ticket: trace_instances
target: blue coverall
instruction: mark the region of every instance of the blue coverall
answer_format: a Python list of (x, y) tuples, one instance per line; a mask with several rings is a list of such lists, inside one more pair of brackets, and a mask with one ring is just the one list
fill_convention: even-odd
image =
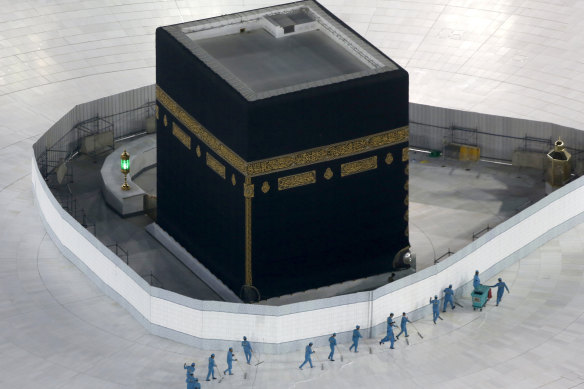
[(313, 368), (312, 362), (311, 359), (311, 354), (314, 353), (310, 345), (307, 345), (305, 351), (305, 359), (303, 363), (301, 364), (299, 368), (302, 369), (302, 368), (307, 362), (309, 363), (311, 368)]
[(391, 322), (388, 318), (387, 329), (387, 334), (381, 341), (382, 344), (387, 341), (390, 341), (391, 343), (390, 348), (393, 349), (395, 339), (393, 331), (393, 325), (394, 323), (391, 319)]
[(455, 308), (453, 295), (454, 297), (454, 292), (452, 288), (449, 287), (445, 289), (444, 290), (443, 313), (444, 312), (446, 312), (446, 308), (448, 303), (450, 303), (452, 309), (454, 309)]
[(498, 306), (503, 296), (505, 288), (509, 293), (509, 290), (505, 282), (501, 281), (496, 284), (490, 287), (497, 287), (497, 296), (496, 305)]
[(195, 366), (189, 365), (184, 365), (184, 370), (185, 368), (187, 370), (186, 375), (188, 379), (189, 374), (194, 374), (195, 370)]
[(208, 369), (208, 373), (206, 379), (208, 381), (210, 381), (209, 377), (211, 377), (211, 375), (213, 379), (215, 379), (214, 372), (215, 362), (213, 357), (209, 357)]
[(352, 348), (355, 348), (355, 352), (358, 352), (358, 348), (359, 338), (362, 338), (362, 336), (359, 331), (359, 329), (354, 329), (356, 330), (353, 330), (352, 340), (353, 342), (349, 349), (350, 352)]
[(437, 320), (439, 316), (439, 303), (440, 303), (439, 299), (435, 299), (431, 301), (432, 305), (433, 313), (433, 321), (435, 325)]
[(337, 344), (336, 338), (332, 336), (329, 339), (330, 349), (331, 349), (328, 359), (333, 360), (335, 347)]
[(479, 274), (475, 274), (473, 280), (473, 286), (475, 290), (477, 289), (480, 284), (480, 279), (478, 275)]
[(225, 375), (227, 371), (228, 373), (229, 371), (229, 375), (233, 375), (231, 371), (232, 367), (233, 357), (233, 355), (231, 351), (228, 351), (227, 356), (227, 365), (228, 367), (224, 372)]
[(250, 344), (247, 340), (243, 340), (241, 344), (243, 348), (247, 363), (249, 365), (252, 357), (252, 348)]
[(186, 379), (187, 387), (187, 389), (200, 389), (201, 387), (196, 378), (195, 379), (192, 375), (188, 375)]
[(405, 336), (408, 337), (406, 325), (409, 321), (410, 323), (409, 319), (405, 316), (402, 316), (400, 325), (401, 329), (400, 333), (397, 335), (397, 339), (403, 333), (405, 333)]

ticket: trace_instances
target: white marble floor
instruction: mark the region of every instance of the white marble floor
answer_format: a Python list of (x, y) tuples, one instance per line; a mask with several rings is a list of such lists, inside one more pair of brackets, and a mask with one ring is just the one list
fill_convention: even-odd
[[(400, 338), (394, 351), (378, 345), (378, 339), (366, 339), (360, 344), (360, 354), (348, 353), (346, 344), (341, 345), (335, 363), (326, 361), (327, 348), (318, 349), (314, 359), (315, 369), (297, 370), (303, 354), (299, 352), (282, 355), (257, 355), (264, 362), (257, 367), (236, 363), (233, 376), (227, 377), (219, 387), (251, 388), (301, 387), (306, 388), (340, 388), (392, 386), (402, 388), (448, 387), (569, 388), (584, 384), (584, 361), (580, 357), (584, 344), (584, 255), (584, 225), (579, 225), (536, 251), (501, 274), (512, 290), (497, 308), (490, 302), (482, 312), (472, 310), (469, 298), (458, 300), (463, 307), (442, 314), (444, 319), (433, 325), (429, 315), (410, 326), (409, 346)], [(150, 335), (124, 309), (102, 294), (84, 275), (59, 253), (44, 231), (31, 199), (14, 199), (8, 202), (25, 208), (4, 219), (3, 225), (28, 225), (26, 233), (15, 226), (11, 235), (3, 234), (0, 264), (0, 388), (34, 387), (57, 388), (166, 388), (184, 385), (183, 362), (192, 360), (199, 366), (196, 375), (203, 379), (209, 353)], [(219, 367), (225, 369), (225, 350), (216, 350)], [(234, 344), (238, 357), (243, 360), (241, 350)], [(216, 381), (203, 387), (217, 386)], [(3, 248), (14, 245), (14, 250)], [(416, 327), (423, 339), (416, 334)]]
[[(30, 148), (35, 139), (76, 104), (145, 85), (154, 83), (154, 28), (158, 26), (275, 4), (273, 0), (162, 1), (116, 0), (80, 0), (74, 1), (0, 0), (0, 260), (0, 388), (42, 387), (47, 388), (163, 388), (184, 386), (182, 362), (193, 359), (200, 364), (207, 358), (196, 350), (150, 335), (121, 308), (97, 290), (77, 269), (61, 256), (45, 233), (33, 203), (30, 188)], [(481, 0), (328, 0), (321, 2), (410, 72), (412, 102), (551, 122), (584, 129), (584, 6), (582, 1)], [(236, 386), (260, 388), (301, 387), (342, 388), (357, 387), (467, 387), (551, 388), (584, 387), (584, 363), (581, 358), (584, 334), (583, 259), (582, 225), (554, 240), (503, 274), (512, 289), (502, 306), (477, 313), (467, 308), (447, 314), (435, 328), (428, 319), (416, 323), (424, 339), (412, 335), (410, 347), (400, 342), (393, 354), (379, 349), (375, 340), (366, 341), (357, 357), (345, 353), (345, 362), (310, 370), (296, 370), (302, 353), (267, 358), (243, 380), (241, 370), (221, 383), (222, 387)]]

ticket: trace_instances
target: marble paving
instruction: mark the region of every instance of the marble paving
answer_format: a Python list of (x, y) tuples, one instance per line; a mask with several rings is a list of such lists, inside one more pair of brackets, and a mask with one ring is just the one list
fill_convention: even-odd
[[(160, 388), (185, 387), (183, 362), (194, 360), (199, 366), (196, 375), (202, 377), (207, 354), (148, 334), (129, 314), (107, 297), (58, 252), (44, 230), (31, 195), (30, 172), (31, 147), (35, 140), (74, 105), (155, 82), (154, 27), (275, 4), (273, 0), (161, 1), (128, 0), (110, 1), (81, 0), (75, 1), (0, 0), (0, 284), (0, 388)], [(400, 340), (395, 351), (379, 348), (375, 339), (365, 341), (359, 354), (348, 354), (341, 344), (344, 362), (317, 362), (314, 369), (297, 370), (302, 352), (279, 356), (258, 356), (265, 362), (244, 372), (235, 366), (235, 376), (203, 387), (300, 388), (408, 387), (481, 388), (584, 388), (584, 362), (580, 356), (584, 347), (583, 246), (584, 226), (579, 226), (550, 242), (502, 274), (512, 290), (499, 308), (488, 306), (481, 314), (468, 309), (469, 300), (459, 301), (465, 308), (444, 314), (444, 320), (434, 327), (428, 317), (415, 324), (425, 339), (412, 332), (409, 347)], [(584, 129), (584, 46), (582, 42), (584, 8), (582, 1), (480, 0), (322, 0), (323, 4), (410, 72), (411, 102), (550, 122)], [(218, 352), (218, 363), (224, 367), (224, 352)], [(315, 354), (324, 359), (325, 349)]]

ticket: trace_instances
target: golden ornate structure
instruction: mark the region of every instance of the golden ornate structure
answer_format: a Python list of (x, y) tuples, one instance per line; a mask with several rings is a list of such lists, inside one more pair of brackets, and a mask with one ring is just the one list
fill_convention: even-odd
[(226, 177), (226, 170), (225, 166), (218, 161), (211, 155), (207, 152), (206, 155), (206, 163), (208, 167), (209, 167), (225, 180)]
[(245, 207), (245, 284), (251, 286), (253, 281), (252, 276), (252, 199), (254, 196), (254, 186), (251, 182), (251, 178), (246, 176), (244, 185)]
[(172, 126), (172, 132), (175, 137), (184, 145), (190, 150), (191, 148), (191, 137), (179, 128), (176, 124), (177, 123), (173, 123)]
[(408, 161), (409, 157), (409, 149), (408, 147), (404, 147), (402, 150), (402, 160), (403, 162)]
[(131, 189), (127, 182), (127, 175), (130, 171), (130, 156), (125, 149), (121, 155), (121, 171), (124, 175), (124, 182), (121, 188), (123, 191), (127, 191)]
[(264, 181), (262, 185), (261, 189), (263, 193), (267, 193), (270, 189), (270, 186), (268, 182), (266, 181)]
[(309, 171), (293, 175), (278, 178), (278, 189), (279, 191), (297, 187), (306, 185), (316, 183), (316, 170), (311, 170), (313, 171)]
[(338, 143), (256, 161), (247, 162), (213, 135), (179, 105), (158, 86), (156, 86), (156, 96), (158, 101), (183, 125), (215, 153), (243, 175), (253, 177), (290, 169), (307, 166), (313, 164), (361, 154), (365, 152), (409, 141), (409, 128), (406, 126), (351, 140)]
[(325, 179), (329, 180), (333, 177), (333, 173), (331, 169), (329, 168), (327, 168), (323, 176), (324, 176)]
[(554, 148), (547, 153), (545, 166), (546, 178), (547, 183), (553, 188), (558, 188), (564, 185), (570, 179), (571, 171), (571, 154), (566, 150), (564, 142), (559, 138), (554, 144)]
[(343, 177), (354, 174), (361, 173), (367, 171), (372, 170), (377, 168), (377, 156), (372, 156), (367, 158), (342, 164), (341, 165), (341, 177)]
[(232, 185), (235, 186), (237, 182), (236, 183), (236, 178), (234, 174), (232, 174), (231, 179)]
[(385, 163), (390, 166), (393, 161), (393, 155), (391, 153), (387, 153), (385, 160)]
[(248, 177), (245, 178), (244, 189), (244, 197), (247, 198), (253, 198), (255, 195), (255, 189), (254, 184), (251, 183), (251, 179)]
[(199, 157), (200, 159), (201, 155), (201, 150), (199, 145), (197, 145), (196, 149), (196, 153), (197, 157)]

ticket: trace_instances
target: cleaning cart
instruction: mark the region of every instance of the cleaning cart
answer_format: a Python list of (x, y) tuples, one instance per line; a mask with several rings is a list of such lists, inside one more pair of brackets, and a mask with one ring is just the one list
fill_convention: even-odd
[(489, 286), (484, 285), (480, 284), (476, 289), (475, 288), (471, 294), (473, 309), (474, 310), (478, 309), (482, 310), (488, 300), (488, 296), (490, 288)]

